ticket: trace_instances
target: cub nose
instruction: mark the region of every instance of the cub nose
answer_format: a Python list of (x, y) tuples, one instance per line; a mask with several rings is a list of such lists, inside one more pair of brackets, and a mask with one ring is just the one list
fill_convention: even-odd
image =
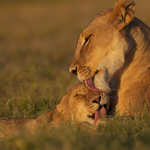
[(99, 103), (101, 98), (102, 97), (99, 97), (93, 100), (94, 103)]
[(77, 67), (75, 67), (75, 68), (70, 70), (70, 73), (74, 75), (77, 75)]
[(108, 94), (104, 93), (102, 97), (101, 96), (100, 105), (104, 105), (109, 103), (109, 95)]

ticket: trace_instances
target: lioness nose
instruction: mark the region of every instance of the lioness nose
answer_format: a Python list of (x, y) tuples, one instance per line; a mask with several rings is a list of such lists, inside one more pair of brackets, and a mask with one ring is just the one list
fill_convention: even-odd
[(77, 75), (77, 67), (73, 68), (75, 69), (71, 69), (70, 73), (71, 71), (71, 74), (76, 75)]

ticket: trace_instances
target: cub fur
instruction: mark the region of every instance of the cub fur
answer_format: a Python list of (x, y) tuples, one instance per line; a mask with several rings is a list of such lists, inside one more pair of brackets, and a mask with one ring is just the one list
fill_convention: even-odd
[(19, 132), (19, 128), (26, 130), (33, 131), (37, 129), (39, 127), (41, 127), (45, 125), (56, 126), (60, 124), (61, 122), (69, 120), (73, 122), (75, 121), (79, 123), (86, 123), (93, 124), (97, 122), (99, 117), (108, 113), (106, 112), (109, 108), (109, 96), (95, 91), (93, 91), (86, 87), (84, 83), (78, 83), (72, 87), (68, 94), (67, 94), (62, 98), (60, 102), (56, 107), (56, 108), (49, 112), (42, 115), (35, 119), (31, 118), (32, 119), (26, 118), (7, 118), (1, 117), (0, 120), (0, 137), (1, 137), (6, 133), (7, 135), (11, 135), (14, 133)]

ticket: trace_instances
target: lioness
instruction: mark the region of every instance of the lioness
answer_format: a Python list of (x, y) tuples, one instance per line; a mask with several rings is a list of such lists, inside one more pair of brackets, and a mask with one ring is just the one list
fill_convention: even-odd
[(124, 114), (129, 115), (129, 114), (133, 115), (140, 112), (145, 108), (150, 112), (150, 50), (150, 28), (147, 26), (140, 20), (134, 16), (135, 4), (134, 0), (118, 0), (113, 9), (104, 10), (95, 17), (83, 31), (80, 35), (78, 39), (74, 56), (69, 69), (70, 72), (75, 75), (82, 81), (91, 89), (98, 90), (104, 93), (110, 93), (112, 97), (110, 98), (112, 112), (114, 115), (116, 107), (119, 114), (122, 115)]
[(96, 91), (93, 91), (86, 87), (84, 83), (78, 83), (72, 87), (69, 93), (64, 96), (60, 102), (56, 107), (56, 108), (49, 112), (42, 115), (35, 119), (21, 118), (0, 118), (0, 137), (2, 137), (5, 133), (9, 135), (10, 135), (15, 132), (18, 132), (19, 128), (28, 129), (26, 130), (32, 131), (36, 130), (37, 127), (42, 126), (46, 123), (47, 124), (53, 125), (57, 125), (62, 122), (65, 121), (69, 120), (74, 121), (81, 123), (86, 122), (92, 124), (96, 123), (99, 117), (103, 115), (107, 115), (107, 112), (109, 108), (109, 99), (108, 95), (100, 93)]

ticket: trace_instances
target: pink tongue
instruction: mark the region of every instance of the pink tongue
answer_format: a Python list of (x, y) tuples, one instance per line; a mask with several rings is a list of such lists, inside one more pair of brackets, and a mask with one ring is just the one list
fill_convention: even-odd
[(99, 116), (99, 112), (97, 110), (95, 113), (94, 123), (96, 124), (97, 121), (99, 117), (97, 116)]
[(107, 112), (105, 108), (104, 107), (103, 105), (100, 110), (101, 111), (96, 111), (95, 114), (94, 122), (96, 125), (97, 120), (99, 119), (99, 115), (103, 115), (101, 116), (106, 115), (107, 115)]
[[(107, 115), (107, 112), (105, 108), (104, 107), (103, 105), (100, 110), (101, 111), (97, 111), (95, 112), (94, 123), (96, 123), (99, 118), (100, 115), (103, 115), (101, 116), (106, 115)], [(104, 91), (102, 91), (95, 87), (92, 82), (92, 79), (87, 79), (89, 80), (85, 80), (85, 83), (88, 88), (94, 91), (98, 91), (99, 92), (104, 93)]]
[(94, 91), (96, 91), (104, 93), (104, 92), (95, 87), (92, 82), (92, 79), (87, 79), (89, 80), (85, 80), (85, 83), (88, 88)]
[(103, 115), (107, 115), (107, 112), (104, 106), (102, 106), (100, 110), (100, 114)]

